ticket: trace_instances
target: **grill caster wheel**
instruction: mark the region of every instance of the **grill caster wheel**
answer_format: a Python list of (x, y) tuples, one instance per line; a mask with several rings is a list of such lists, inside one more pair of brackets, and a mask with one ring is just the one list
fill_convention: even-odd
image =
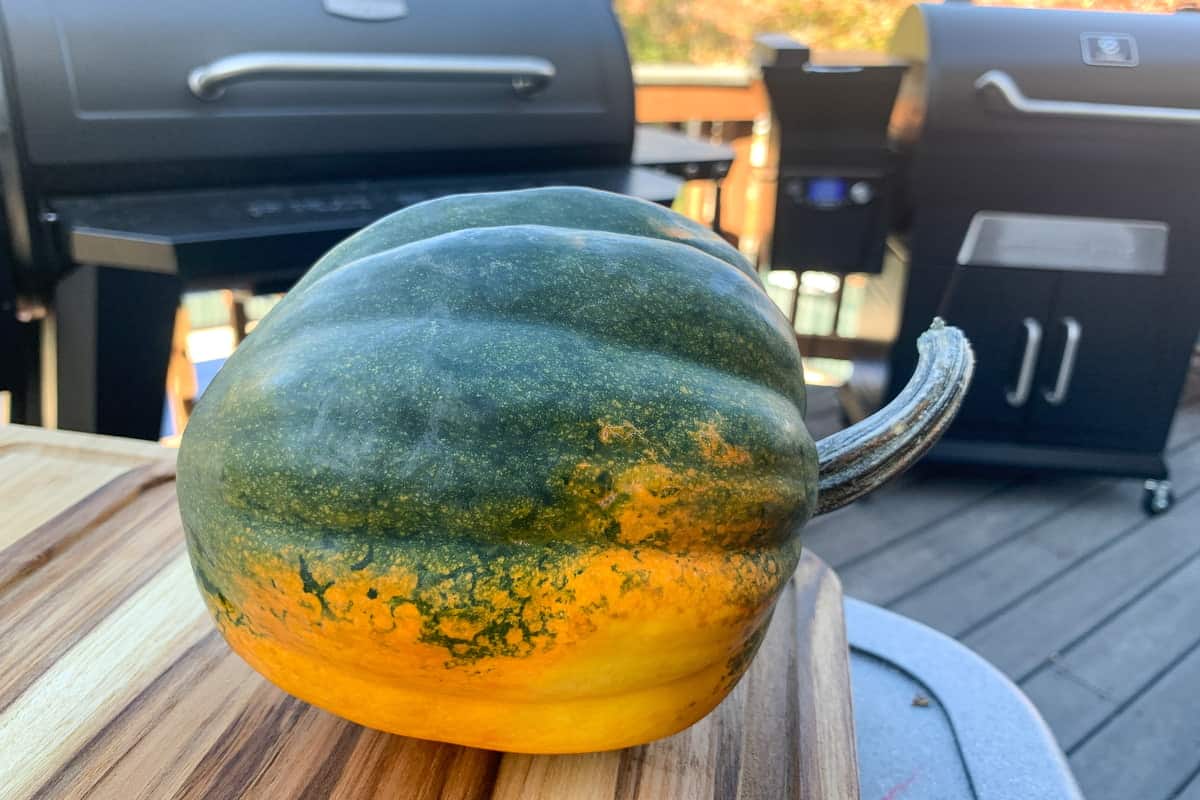
[(1164, 513), (1172, 507), (1175, 501), (1175, 497), (1170, 482), (1165, 480), (1160, 481), (1154, 480), (1145, 481), (1142, 505), (1144, 511), (1151, 516), (1156, 516)]

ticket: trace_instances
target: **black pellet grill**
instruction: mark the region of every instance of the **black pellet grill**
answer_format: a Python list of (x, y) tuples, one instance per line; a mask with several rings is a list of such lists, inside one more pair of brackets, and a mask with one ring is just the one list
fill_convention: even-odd
[[(959, 417), (930, 457), (942, 461), (1091, 472), (1148, 479), (1146, 505), (1151, 512), (1164, 511), (1172, 502), (1163, 451), (1200, 327), (1200, 13), (1161, 15), (985, 7), (952, 3), (913, 6), (898, 25), (891, 52), (909, 63), (892, 113), (890, 153), (903, 165), (903, 191), (892, 220), (893, 241), (910, 264), (901, 331), (889, 364), (890, 384), (878, 401), (896, 395), (914, 364), (914, 340), (937, 313), (965, 329), (977, 351), (979, 369)], [(860, 376), (842, 395), (855, 401), (870, 394)]]
[(773, 270), (877, 273), (881, 270), (897, 184), (898, 160), (888, 145), (888, 125), (892, 105), (907, 64), (893, 59), (825, 54), (817, 60), (806, 46), (784, 35), (770, 34), (756, 39), (755, 56), (772, 106), (770, 153), (777, 167), (775, 215), (766, 259)]
[[(608, 1), (464, 0), (212, 0), (202, 3), (97, 3), (92, 0), (0, 0), (0, 178), (5, 196), (0, 235), (0, 389), (14, 389), (16, 418), (37, 422), (39, 387), (57, 396), (57, 421), (61, 427), (151, 438), (157, 436), (174, 310), (183, 286), (232, 286), (264, 291), (284, 289), (331, 244), (390, 211), (442, 194), (548, 185), (587, 185), (669, 203), (687, 177), (720, 177), (728, 169), (731, 150), (684, 144), (664, 131), (635, 129), (633, 83), (623, 37)], [(14, 321), (19, 297), (23, 308), (48, 307), (54, 313), (39, 347), (36, 327)]]

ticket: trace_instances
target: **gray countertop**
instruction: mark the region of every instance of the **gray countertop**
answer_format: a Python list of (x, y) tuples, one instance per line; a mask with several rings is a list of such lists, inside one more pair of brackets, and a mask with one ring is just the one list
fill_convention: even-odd
[(1009, 679), (967, 648), (928, 627), (878, 607), (848, 598), (845, 603), (847, 631), (851, 649), (851, 668), (862, 800), (1081, 800), (1081, 795), (1056, 741), (1030, 702)]

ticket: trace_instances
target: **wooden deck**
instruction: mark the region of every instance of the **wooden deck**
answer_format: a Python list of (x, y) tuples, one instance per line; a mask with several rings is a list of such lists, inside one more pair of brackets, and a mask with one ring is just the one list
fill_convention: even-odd
[[(1173, 425), (1167, 457), (1178, 502), (1168, 514), (1149, 519), (1142, 511), (1140, 481), (1027, 475), (967, 476), (945, 468), (919, 468), (869, 499), (809, 523), (804, 543), (838, 570), (847, 594), (915, 618), (960, 640), (1008, 674), (1036, 704), (1058, 738), (1088, 800), (1200, 800), (1200, 371), (1194, 369)], [(816, 437), (836, 429), (840, 420), (833, 390), (813, 389), (808, 422)]]

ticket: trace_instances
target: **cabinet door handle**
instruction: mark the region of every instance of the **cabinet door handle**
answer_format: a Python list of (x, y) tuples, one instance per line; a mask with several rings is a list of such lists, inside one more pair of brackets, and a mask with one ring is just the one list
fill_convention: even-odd
[(1011, 407), (1023, 407), (1028, 399), (1032, 388), (1042, 336), (1042, 329), (1039, 321), (1027, 316), (1022, 322), (1026, 333), (1026, 343), (1015, 388), (1006, 390), (1006, 400)]
[(1066, 338), (1063, 353), (1054, 387), (1050, 389), (1043, 389), (1043, 395), (1046, 402), (1052, 405), (1059, 406), (1066, 401), (1075, 366), (1078, 349), (1082, 333), (1082, 327), (1078, 321), (1072, 317), (1063, 317), (1062, 322), (1066, 331)]

